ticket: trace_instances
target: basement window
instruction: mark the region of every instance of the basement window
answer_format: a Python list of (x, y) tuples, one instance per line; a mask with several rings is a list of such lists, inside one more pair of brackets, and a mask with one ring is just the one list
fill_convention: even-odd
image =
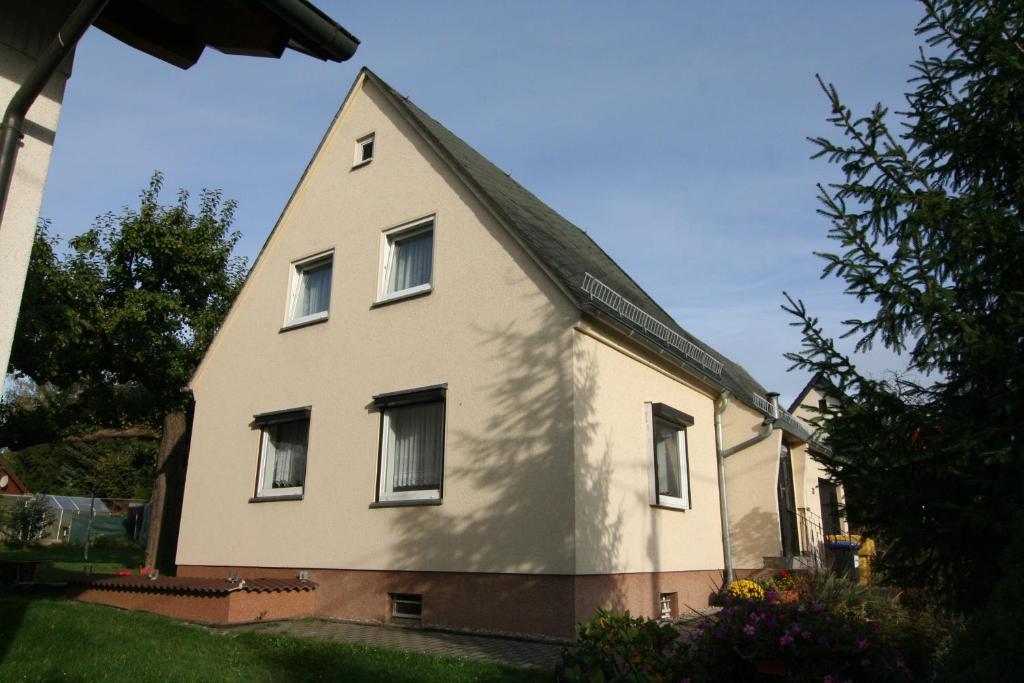
[(659, 618), (664, 619), (670, 619), (674, 617), (676, 613), (677, 597), (677, 593), (673, 592), (674, 593), (660, 593), (660, 597), (659, 601), (660, 611)]
[(396, 623), (416, 624), (421, 623), (422, 617), (422, 594), (409, 594), (393, 593), (389, 594), (392, 602), (392, 621)]

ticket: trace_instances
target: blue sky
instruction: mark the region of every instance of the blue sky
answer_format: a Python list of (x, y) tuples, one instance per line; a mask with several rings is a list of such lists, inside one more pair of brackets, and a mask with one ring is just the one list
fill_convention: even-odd
[[(166, 173), (167, 202), (176, 188), (220, 188), (238, 203), (239, 253), (254, 258), (361, 65), (370, 68), (589, 234), (689, 331), (748, 368), (765, 386), (792, 400), (808, 377), (787, 369), (782, 353), (799, 347), (799, 335), (780, 308), (783, 289), (803, 298), (833, 331), (858, 308), (835, 280), (819, 281), (821, 262), (811, 252), (828, 248), (826, 221), (816, 214), (815, 182), (836, 179), (835, 168), (810, 158), (809, 136), (827, 133), (827, 104), (814, 79), (816, 72), (837, 85), (846, 102), (862, 113), (878, 100), (898, 110), (920, 41), (913, 33), (920, 7), (909, 0), (742, 2), (349, 2), (313, 0), (363, 41), (354, 59), (339, 66), (290, 52), (281, 60), (232, 57), (209, 51), (186, 72), (139, 53), (94, 29), (81, 41), (66, 97), (41, 213), (61, 236), (79, 234), (100, 214), (133, 202), (155, 168)], [(877, 351), (864, 359), (863, 367), (877, 374), (894, 364), (892, 357)]]

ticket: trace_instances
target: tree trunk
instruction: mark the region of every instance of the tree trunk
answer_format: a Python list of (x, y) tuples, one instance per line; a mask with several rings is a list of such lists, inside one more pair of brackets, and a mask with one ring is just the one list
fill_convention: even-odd
[(163, 434), (158, 452), (156, 476), (150, 501), (150, 518), (146, 554), (146, 567), (158, 569), (162, 575), (174, 575), (176, 568), (175, 559), (182, 507), (184, 486), (188, 457), (192, 416), (191, 406), (188, 412), (170, 413), (164, 417)]

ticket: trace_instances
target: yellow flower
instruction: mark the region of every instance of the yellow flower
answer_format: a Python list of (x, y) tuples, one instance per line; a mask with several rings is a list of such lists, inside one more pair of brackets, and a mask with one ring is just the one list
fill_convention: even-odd
[(764, 589), (758, 584), (753, 581), (743, 579), (731, 583), (728, 587), (726, 592), (729, 597), (746, 600), (760, 600), (764, 599), (765, 595)]

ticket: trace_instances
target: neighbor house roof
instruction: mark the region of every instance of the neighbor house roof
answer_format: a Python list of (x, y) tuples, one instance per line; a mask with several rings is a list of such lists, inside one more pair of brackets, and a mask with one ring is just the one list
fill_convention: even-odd
[[(736, 399), (763, 412), (765, 408), (755, 402), (754, 396), (764, 397), (766, 391), (746, 370), (706, 344), (683, 328), (660, 306), (585, 232), (563, 217), (470, 146), (365, 67), (363, 72), (388, 98), (397, 109), (432, 145), (457, 173), (495, 214), (582, 310), (611, 320), (713, 385), (730, 391)], [(720, 374), (716, 372), (622, 316), (593, 298), (582, 286), (588, 273), (643, 311), (722, 363)], [(790, 420), (787, 429), (802, 437), (803, 429)]]
[(95, 22), (95, 26), (133, 47), (185, 70), (197, 62), (207, 46), (225, 53), (252, 56), (279, 57), (287, 47), (321, 59), (339, 62), (349, 59), (356, 51), (360, 41), (343, 27), (306, 0), (111, 0)]

